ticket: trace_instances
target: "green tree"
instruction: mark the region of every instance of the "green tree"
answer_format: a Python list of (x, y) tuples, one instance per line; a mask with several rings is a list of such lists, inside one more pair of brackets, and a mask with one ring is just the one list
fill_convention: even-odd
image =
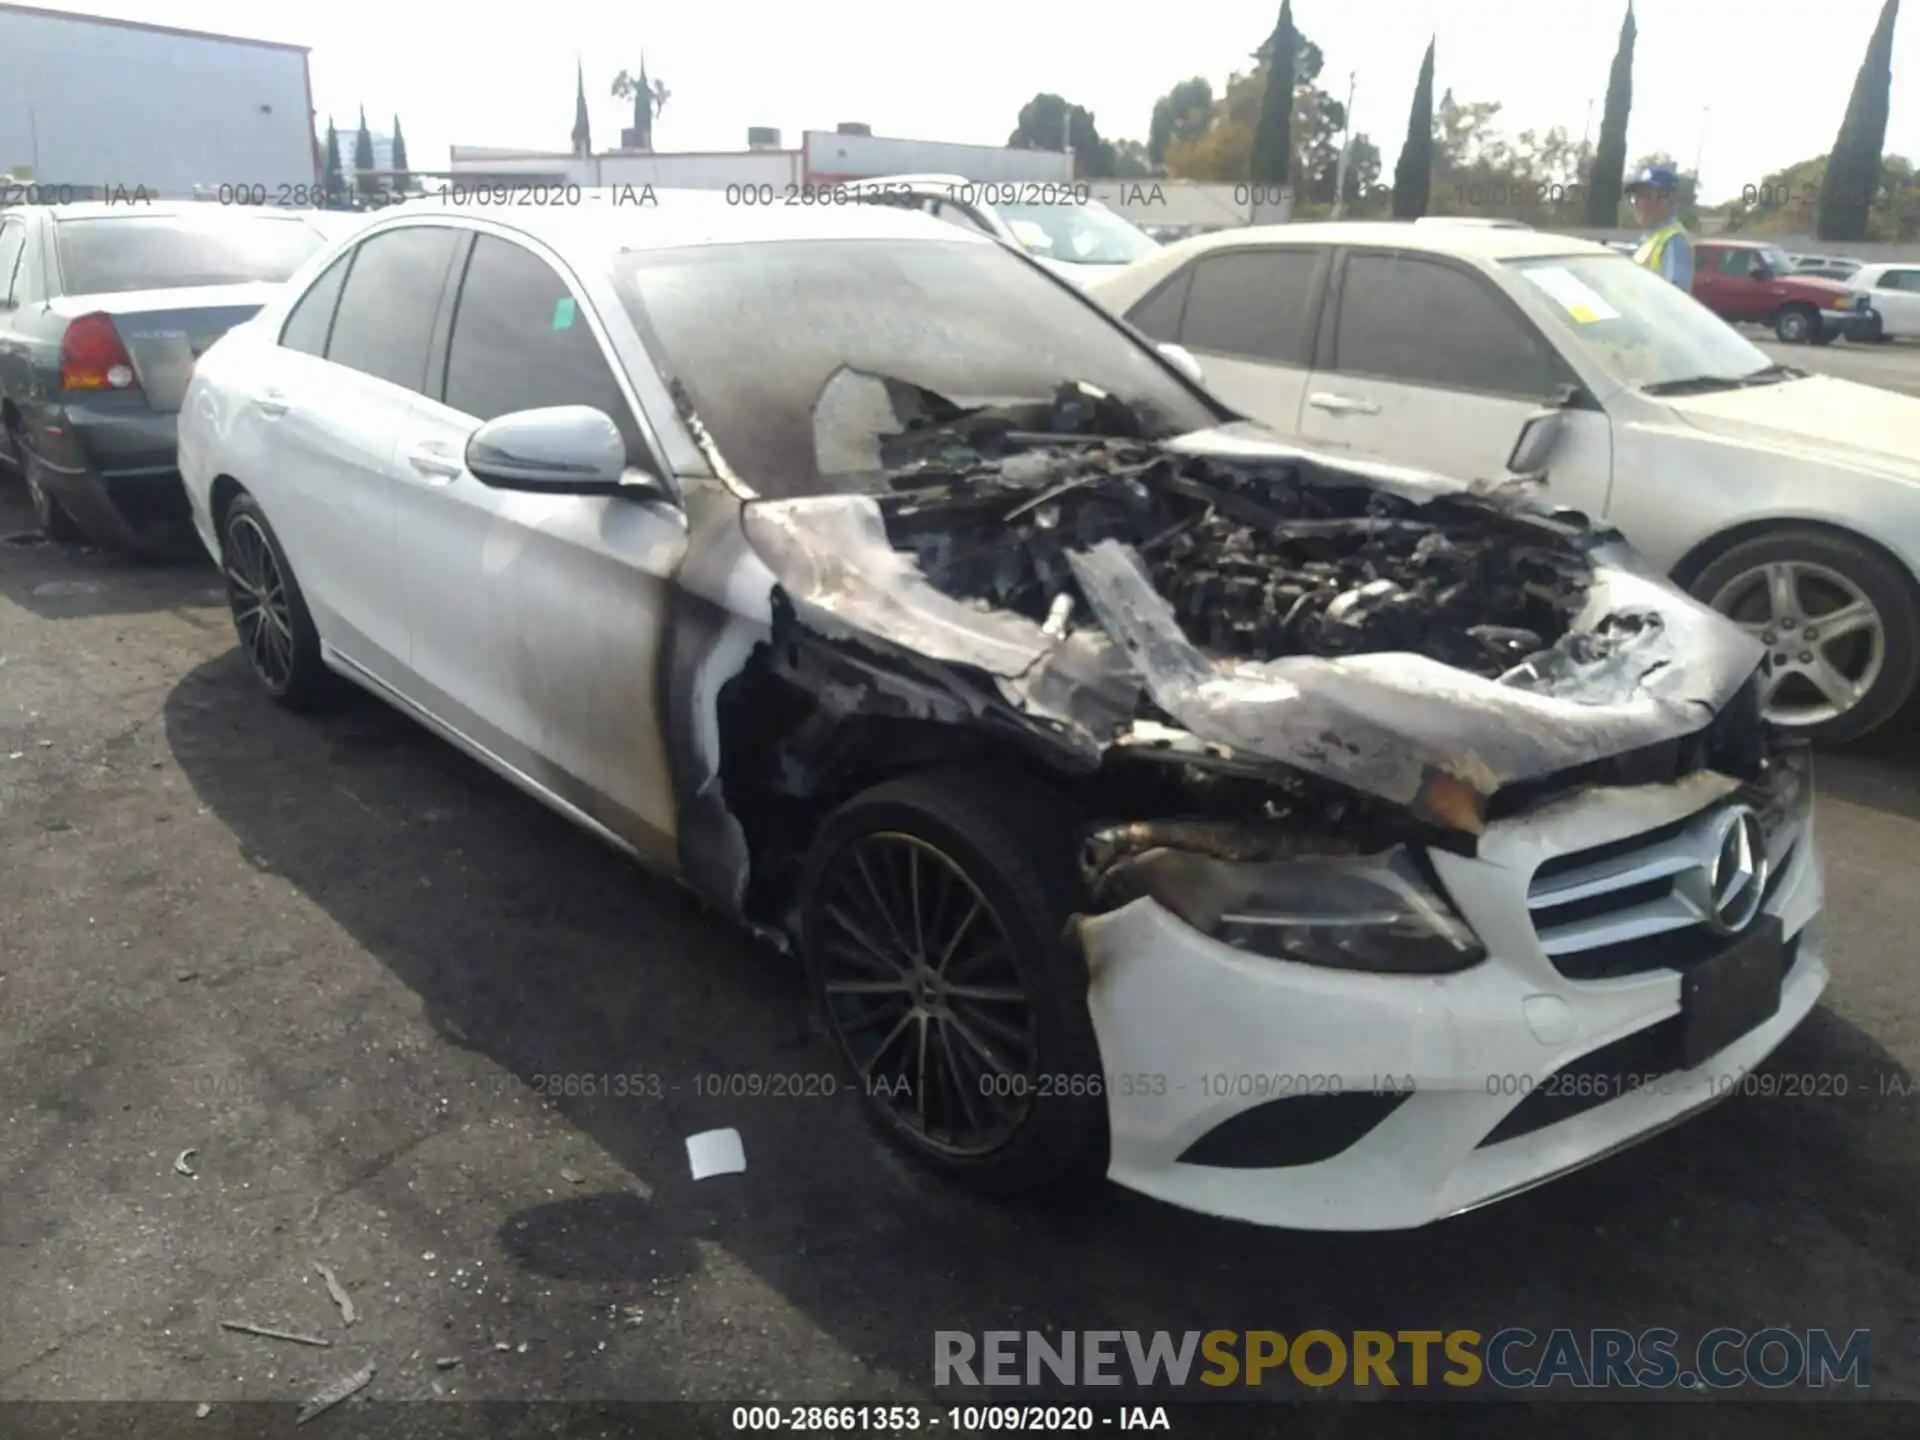
[(1599, 137), (1588, 171), (1586, 224), (1607, 229), (1618, 225), (1625, 165), (1627, 129), (1632, 103), (1632, 64), (1638, 25), (1629, 2), (1610, 72)]
[(392, 186), (395, 194), (405, 194), (411, 187), (408, 159), (400, 121), (396, 113), (393, 120), (391, 151)]
[(1866, 238), (1871, 211), (1879, 195), (1882, 157), (1890, 103), (1892, 45), (1899, 0), (1886, 0), (1858, 72), (1848, 106), (1828, 162), (1818, 210), (1816, 233), (1822, 240), (1860, 240)]
[(574, 154), (580, 158), (591, 155), (591, 140), (589, 114), (585, 95), (583, 69), (577, 60), (577, 80), (576, 113), (571, 138)]
[[(1249, 179), (1255, 132), (1267, 93), (1266, 76), (1271, 36), (1251, 57), (1257, 62), (1252, 73), (1230, 74), (1224, 93), (1213, 99), (1211, 113), (1204, 125), (1189, 117), (1184, 133), (1171, 138), (1163, 155), (1166, 173), (1177, 178), (1214, 183), (1241, 183)], [(1330, 207), (1338, 168), (1339, 152), (1347, 120), (1344, 105), (1315, 85), (1325, 63), (1318, 45), (1294, 30), (1294, 107), (1290, 125), (1294, 155), (1290, 173), (1297, 179), (1296, 208), (1305, 213), (1316, 203)], [(1378, 194), (1379, 152), (1365, 135), (1355, 135), (1346, 185), (1349, 201), (1364, 210), (1367, 196)], [(1170, 102), (1181, 87), (1161, 99)]]
[(1113, 179), (1146, 179), (1163, 173), (1162, 169), (1153, 162), (1146, 146), (1141, 142), (1134, 140), (1113, 141), (1114, 160)]
[(1205, 77), (1194, 77), (1178, 83), (1156, 101), (1153, 109), (1146, 149), (1149, 160), (1156, 166), (1164, 165), (1170, 144), (1196, 140), (1205, 134), (1212, 120), (1214, 104), (1213, 88)]
[(1255, 185), (1291, 185), (1294, 160), (1291, 130), (1295, 81), (1296, 40), (1290, 0), (1283, 1), (1275, 27), (1264, 48), (1266, 61), (1260, 112), (1253, 136), (1248, 177)]
[(1396, 165), (1393, 189), (1392, 212), (1396, 218), (1411, 219), (1426, 215), (1430, 201), (1434, 152), (1434, 113), (1433, 90), (1435, 54), (1435, 41), (1431, 39), (1422, 62), (1411, 107), (1406, 140)]
[[(1760, 236), (1803, 236), (1814, 232), (1822, 196), (1826, 193), (1830, 156), (1822, 155), (1800, 160), (1766, 175), (1727, 207), (1726, 231)], [(1876, 193), (1879, 199), (1871, 211), (1864, 239), (1885, 243), (1908, 243), (1920, 238), (1920, 189), (1916, 189), (1915, 164), (1908, 157), (1896, 154), (1882, 156)]]
[(1037, 94), (1021, 108), (1007, 144), (1010, 149), (1060, 150), (1064, 142), (1072, 147), (1075, 178), (1112, 178), (1116, 170), (1116, 156), (1113, 145), (1100, 137), (1093, 114), (1081, 105), (1069, 105), (1061, 95), (1045, 92)]
[(323, 180), (329, 204), (338, 204), (344, 196), (345, 186), (341, 152), (338, 133), (330, 117), (326, 134)]
[(663, 81), (649, 80), (642, 55), (638, 74), (632, 75), (622, 69), (610, 86), (613, 97), (633, 102), (633, 128), (639, 141), (638, 149), (652, 150), (652, 127), (672, 94)]
[(356, 175), (356, 190), (362, 195), (370, 194), (377, 187), (375, 153), (363, 106), (361, 106), (354, 148), (354, 164)]

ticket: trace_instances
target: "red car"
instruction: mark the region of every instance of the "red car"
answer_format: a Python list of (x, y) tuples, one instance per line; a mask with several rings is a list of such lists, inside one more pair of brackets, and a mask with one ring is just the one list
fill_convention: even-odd
[(1727, 321), (1769, 325), (1783, 342), (1825, 344), (1841, 333), (1852, 339), (1871, 339), (1878, 322), (1867, 295), (1840, 281), (1795, 273), (1791, 258), (1777, 247), (1754, 241), (1694, 238), (1693, 297)]

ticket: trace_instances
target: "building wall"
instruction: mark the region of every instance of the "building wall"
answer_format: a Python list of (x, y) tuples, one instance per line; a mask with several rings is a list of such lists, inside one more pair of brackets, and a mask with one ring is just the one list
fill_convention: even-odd
[(724, 189), (731, 186), (772, 186), (778, 194), (790, 185), (815, 184), (895, 174), (922, 173), (955, 174), (976, 182), (1063, 182), (1070, 177), (1070, 158), (1059, 152), (1031, 151), (807, 131), (802, 149), (710, 152), (612, 152), (583, 159), (570, 154), (455, 145), (449, 162), (454, 176), (563, 176), (580, 185), (652, 185), (663, 188)]
[(801, 183), (799, 152), (782, 150), (744, 152), (618, 153), (596, 157), (600, 185), (648, 185), (669, 189), (727, 189), (734, 186), (753, 187), (756, 196), (769, 192), (774, 199), (784, 198), (789, 186)]
[(186, 198), (197, 188), (237, 185), (274, 187), (313, 183), (314, 159), (306, 53), (299, 51), (0, 7), (0, 170), (29, 166), (42, 183), (93, 186), (142, 186), (167, 198)]
[(808, 130), (803, 135), (802, 152), (808, 180), (815, 183), (903, 174), (952, 174), (977, 182), (1063, 182), (1072, 180), (1072, 157), (1060, 151), (1030, 150)]

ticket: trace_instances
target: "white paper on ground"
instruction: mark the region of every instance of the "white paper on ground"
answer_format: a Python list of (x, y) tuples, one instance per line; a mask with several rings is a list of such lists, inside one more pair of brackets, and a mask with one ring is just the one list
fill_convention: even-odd
[(1568, 270), (1558, 267), (1529, 267), (1521, 271), (1527, 278), (1556, 302), (1578, 323), (1592, 323), (1620, 318), (1620, 313), (1595, 291)]
[(686, 1144), (693, 1179), (697, 1181), (715, 1175), (745, 1172), (746, 1164), (741, 1138), (735, 1129), (726, 1128), (703, 1132), (687, 1137)]

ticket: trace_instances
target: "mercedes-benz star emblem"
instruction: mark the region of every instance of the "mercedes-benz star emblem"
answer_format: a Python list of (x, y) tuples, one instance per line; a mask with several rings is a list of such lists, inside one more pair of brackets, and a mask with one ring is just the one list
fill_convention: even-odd
[(1757, 814), (1745, 805), (1732, 805), (1719, 812), (1708, 827), (1704, 869), (1706, 922), (1719, 934), (1734, 934), (1746, 928), (1760, 911), (1770, 873), (1764, 833)]

